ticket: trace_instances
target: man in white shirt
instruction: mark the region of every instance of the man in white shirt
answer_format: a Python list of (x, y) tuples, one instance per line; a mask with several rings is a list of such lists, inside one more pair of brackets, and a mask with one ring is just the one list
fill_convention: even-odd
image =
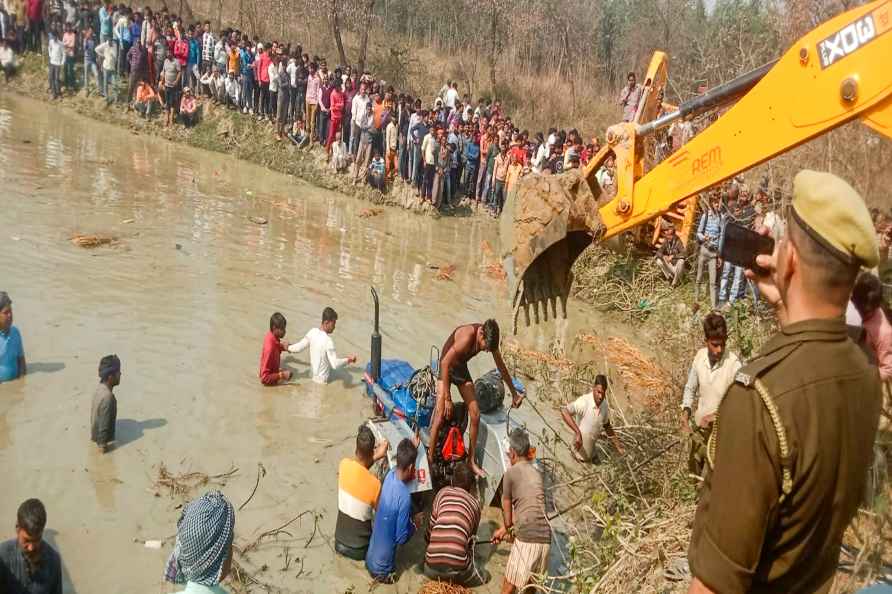
[(65, 57), (63, 44), (51, 30), (48, 35), (49, 78), (49, 84), (53, 100), (62, 96), (60, 78), (61, 74), (61, 70), (64, 64)]
[(339, 358), (336, 352), (334, 344), (329, 334), (334, 332), (338, 316), (332, 308), (326, 306), (322, 315), (322, 322), (319, 328), (312, 328), (300, 342), (289, 345), (288, 350), (292, 353), (298, 353), (309, 347), (313, 382), (324, 384), (328, 383), (332, 371), (356, 362), (357, 358), (354, 354), (346, 358)]
[(606, 398), (607, 380), (606, 376), (598, 374), (595, 379), (590, 392), (581, 396), (561, 409), (562, 420), (574, 432), (573, 455), (579, 462), (589, 462), (596, 461), (595, 450), (595, 445), (602, 431), (606, 432), (617, 452), (623, 454), (624, 450), (610, 423), (608, 405)]
[(458, 83), (452, 82), (446, 92), (444, 97), (444, 101), (445, 105), (449, 108), (450, 112), (456, 109), (456, 102), (459, 97), (459, 93), (456, 88), (457, 84)]
[(364, 117), (366, 113), (366, 108), (370, 101), (367, 91), (367, 86), (365, 82), (361, 82), (358, 93), (353, 97), (351, 107), (351, 119), (350, 152), (355, 158), (356, 156), (360, 138), (360, 128)]
[[(705, 346), (698, 351), (694, 358), (683, 393), (682, 410), (683, 408), (682, 431), (691, 434), (692, 443), (688, 466), (691, 473), (700, 476), (705, 460), (706, 446), (712, 431), (719, 406), (742, 364), (737, 355), (726, 350), (727, 334), (727, 326), (723, 316), (714, 312), (705, 317), (703, 323), (705, 338)], [(697, 408), (693, 413), (694, 427), (690, 426), (695, 395), (698, 399)]]

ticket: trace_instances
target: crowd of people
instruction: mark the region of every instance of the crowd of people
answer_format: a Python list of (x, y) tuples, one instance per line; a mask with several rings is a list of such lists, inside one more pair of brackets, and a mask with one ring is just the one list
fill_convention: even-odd
[[(434, 98), (426, 99), (395, 88), (366, 71), (359, 73), (349, 65), (330, 67), (325, 57), (308, 54), (300, 44), (260, 39), (235, 29), (212, 30), (210, 22), (188, 23), (165, 9), (156, 11), (87, 0), (7, 0), (0, 3), (0, 62), (7, 77), (14, 74), (19, 51), (45, 52), (48, 65), (48, 89), (53, 98), (81, 91), (88, 95), (98, 93), (110, 103), (122, 101), (148, 119), (163, 111), (166, 126), (178, 121), (189, 127), (201, 119), (202, 102), (209, 101), (269, 123), (279, 141), (287, 138), (301, 148), (313, 145), (324, 147), (331, 170), (348, 173), (354, 183), (366, 183), (382, 191), (398, 177), (413, 187), (419, 199), (446, 210), (468, 200), (499, 216), (508, 193), (520, 176), (532, 172), (548, 175), (584, 165), (601, 148), (596, 137), (587, 142), (577, 130), (549, 129), (547, 133), (522, 130), (503, 109), (500, 101), (461, 95), (455, 81), (448, 81)], [(643, 93), (630, 72), (630, 88), (619, 101), (623, 117), (633, 113)], [(598, 178), (606, 187), (612, 181), (612, 169), (606, 166)]]

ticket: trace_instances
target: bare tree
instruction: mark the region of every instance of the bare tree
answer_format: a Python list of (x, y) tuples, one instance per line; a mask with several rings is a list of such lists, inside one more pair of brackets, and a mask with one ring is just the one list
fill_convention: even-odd
[(342, 38), (340, 27), (340, 0), (329, 0), (329, 7), (328, 14), (329, 22), (339, 55), (340, 64), (347, 65), (348, 62), (344, 48)]
[(360, 74), (364, 72), (366, 63), (369, 34), (372, 16), (375, 4), (375, 0), (365, 0), (364, 6), (365, 10), (361, 33), (361, 38), (359, 52), (358, 67)]

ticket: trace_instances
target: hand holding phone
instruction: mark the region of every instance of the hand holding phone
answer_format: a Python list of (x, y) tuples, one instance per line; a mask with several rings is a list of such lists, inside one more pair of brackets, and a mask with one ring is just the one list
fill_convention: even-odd
[(724, 227), (719, 251), (721, 259), (736, 265), (753, 271), (756, 275), (764, 276), (770, 272), (757, 264), (756, 259), (758, 255), (771, 255), (774, 250), (774, 239), (767, 235), (760, 234), (732, 221), (727, 221)]

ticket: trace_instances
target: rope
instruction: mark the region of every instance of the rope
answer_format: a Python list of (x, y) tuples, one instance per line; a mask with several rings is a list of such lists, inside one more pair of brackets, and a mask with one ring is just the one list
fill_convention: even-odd
[[(792, 491), (792, 477), (789, 458), (790, 452), (787, 437), (776, 405), (761, 380), (757, 379), (754, 386), (767, 411), (776, 434), (778, 441), (781, 459), (782, 478), (781, 494), (777, 503), (782, 503)], [(707, 458), (711, 467), (715, 467), (715, 456), (719, 417), (717, 413), (714, 426), (707, 445)]]
[(429, 365), (416, 371), (412, 376), (407, 385), (410, 394), (420, 407), (428, 407), (428, 402), (430, 395), (434, 393), (436, 388), (436, 380)]

